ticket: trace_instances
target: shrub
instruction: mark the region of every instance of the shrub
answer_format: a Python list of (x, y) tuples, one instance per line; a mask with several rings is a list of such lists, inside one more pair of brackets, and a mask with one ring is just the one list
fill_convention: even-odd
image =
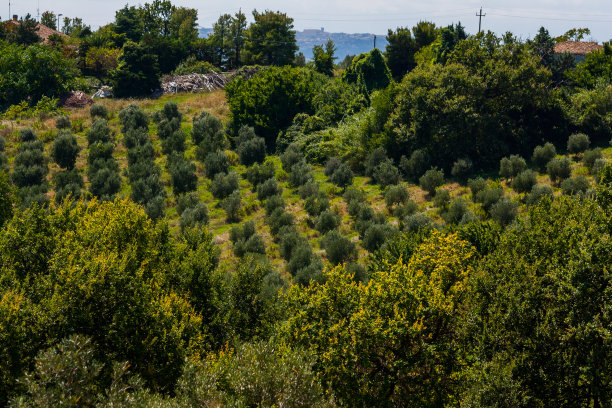
[(516, 219), (518, 205), (514, 202), (507, 198), (502, 198), (490, 207), (490, 214), (493, 220), (502, 226), (508, 225)]
[(93, 119), (97, 117), (102, 119), (106, 119), (108, 115), (108, 113), (107, 109), (104, 105), (97, 103), (94, 104), (90, 106), (90, 115)]
[(483, 177), (479, 177), (477, 178), (468, 180), (468, 188), (469, 186), (474, 201), (476, 201), (479, 193), (482, 191), (486, 188), (486, 181)]
[(217, 173), (214, 177), (211, 185), (210, 190), (214, 197), (218, 199), (223, 199), (227, 197), (239, 188), (239, 181), (237, 173), (233, 172), (227, 174), (221, 173)]
[(87, 130), (86, 135), (89, 146), (90, 145), (100, 142), (101, 143), (107, 143), (112, 141), (111, 136), (111, 130), (108, 126), (108, 122), (104, 119), (96, 119), (92, 124), (91, 128)]
[(341, 219), (340, 215), (335, 212), (330, 210), (325, 211), (321, 212), (315, 221), (315, 229), (322, 234), (326, 233), (337, 228), (341, 224)]
[(64, 115), (57, 117), (55, 123), (57, 129), (70, 129), (71, 125), (71, 122), (69, 117)]
[(366, 198), (366, 197), (365, 193), (361, 190), (355, 187), (350, 187), (344, 192), (343, 197), (344, 201), (348, 204), (350, 204), (355, 201), (358, 202), (364, 202)]
[(82, 187), (83, 189), (84, 183), (82, 177), (77, 168), (71, 168), (73, 169), (61, 171), (55, 174), (54, 177), (55, 192), (56, 192), (55, 198), (56, 202), (60, 202), (70, 196), (74, 200), (78, 200), (80, 197)]
[(444, 174), (443, 170), (439, 170), (436, 168), (432, 168), (426, 171), (424, 175), (419, 178), (419, 184), (421, 188), (433, 196), (437, 188), (444, 183)]
[(156, 112), (153, 116), (153, 120), (158, 123), (162, 122), (164, 119), (169, 121), (176, 118), (180, 122), (182, 119), (182, 115), (179, 111), (177, 103), (172, 101), (167, 101), (162, 109), (162, 110)]
[(303, 185), (315, 179), (312, 174), (312, 170), (310, 166), (304, 160), (292, 165), (288, 180), (290, 185), (295, 188)]
[(285, 203), (283, 199), (280, 195), (273, 195), (269, 197), (268, 197), (265, 202), (265, 207), (266, 213), (268, 216), (278, 208), (282, 208), (284, 211), (285, 207)]
[(304, 203), (304, 208), (311, 217), (316, 217), (320, 215), (324, 211), (330, 208), (329, 201), (327, 195), (321, 192), (317, 195), (308, 197)]
[(532, 160), (537, 167), (541, 171), (545, 171), (547, 165), (551, 160), (555, 158), (556, 154), (555, 146), (552, 143), (548, 142), (541, 146), (536, 146), (533, 151)]
[(347, 164), (343, 163), (333, 172), (330, 178), (330, 181), (339, 187), (344, 189), (349, 186), (353, 184), (353, 172)]
[(567, 148), (568, 152), (572, 154), (576, 154), (584, 152), (589, 147), (590, 143), (589, 137), (583, 133), (578, 133), (576, 134), (572, 134), (569, 138), (567, 144)]
[(282, 167), (286, 172), (290, 172), (293, 166), (298, 163), (304, 160), (304, 156), (300, 150), (299, 145), (295, 143), (291, 143), (287, 148), (284, 153), (281, 154), (280, 157), (282, 163)]
[(298, 272), (302, 269), (307, 268), (312, 262), (314, 255), (311, 247), (307, 243), (302, 243), (293, 249), (292, 254), (287, 267), (292, 276), (296, 276)]
[(593, 168), (597, 160), (602, 158), (602, 153), (600, 148), (597, 148), (585, 151), (583, 155), (582, 162), (587, 168), (591, 174), (597, 174), (593, 172)]
[(235, 221), (239, 219), (239, 214), (241, 207), (241, 197), (239, 191), (234, 191), (231, 195), (224, 200), (221, 205), (225, 211), (227, 216), (228, 221)]
[(590, 185), (588, 179), (584, 176), (575, 176), (577, 177), (568, 178), (564, 180), (561, 184), (561, 188), (564, 194), (569, 195), (581, 195), (585, 193), (589, 189)]
[(448, 208), (446, 212), (442, 214), (442, 218), (449, 224), (457, 224), (461, 222), (464, 216), (468, 211), (467, 203), (461, 198), (455, 198), (451, 203)]
[(258, 185), (257, 190), (257, 195), (259, 200), (261, 201), (265, 200), (269, 197), (280, 195), (282, 191), (275, 178), (271, 178)]
[(61, 167), (67, 169), (72, 169), (75, 165), (78, 154), (80, 151), (76, 138), (69, 130), (64, 130), (59, 132), (54, 141), (51, 151), (51, 155), (56, 163)]
[(416, 202), (412, 200), (408, 200), (404, 205), (400, 205), (396, 207), (393, 211), (392, 215), (400, 219), (401, 219), (409, 215), (411, 215), (417, 212), (419, 208), (417, 203)]
[(204, 225), (208, 224), (209, 219), (208, 214), (208, 207), (203, 203), (199, 202), (193, 207), (186, 208), (182, 213), (181, 217), (179, 222), (181, 230), (192, 228), (198, 225)]
[(551, 198), (553, 197), (553, 191), (551, 187), (547, 185), (534, 185), (529, 195), (526, 200), (528, 205), (535, 205), (543, 198), (541, 197), (547, 196)]
[(419, 230), (431, 228), (432, 223), (431, 219), (424, 214), (418, 213), (419, 214), (408, 215), (404, 220), (404, 225), (403, 229), (407, 232), (418, 232)]
[(248, 166), (254, 163), (260, 163), (265, 160), (266, 148), (265, 140), (261, 137), (257, 137), (253, 129), (254, 128), (244, 126), (239, 130), (238, 139), (238, 146), (237, 151), (239, 155), (241, 164)]
[(516, 176), (512, 182), (511, 186), (516, 192), (520, 194), (522, 193), (526, 193), (530, 192), (533, 186), (537, 184), (537, 174), (532, 170), (525, 170)]
[(450, 201), (450, 193), (448, 190), (444, 189), (437, 189), (436, 192), (434, 199), (434, 206), (437, 208), (442, 208), (444, 209), (449, 205)]
[(177, 195), (197, 190), (197, 183), (196, 166), (191, 161), (181, 154), (175, 153), (169, 159), (169, 165), (168, 170), (170, 174), (173, 188), (174, 194)]
[(145, 209), (146, 213), (152, 220), (156, 220), (164, 216), (165, 207), (164, 196), (162, 195), (156, 195), (146, 202)]
[(234, 245), (233, 251), (236, 256), (242, 257), (248, 253), (255, 254), (265, 254), (265, 244), (260, 236), (256, 233), (254, 221), (248, 221), (241, 226), (233, 227), (230, 232), (230, 239)]
[(90, 184), (89, 191), (95, 196), (104, 201), (113, 201), (116, 195), (119, 191), (121, 187), (121, 180), (116, 163), (113, 160), (114, 166), (106, 165), (100, 166), (98, 170), (89, 177)]
[(194, 145), (201, 146), (207, 154), (211, 152), (222, 150), (227, 147), (227, 142), (223, 130), (223, 126), (220, 120), (214, 116), (204, 111), (198, 116), (194, 117), (191, 137)]
[(162, 146), (162, 152), (167, 155), (169, 155), (175, 152), (179, 152), (181, 153), (185, 151), (185, 133), (180, 129), (175, 131), (167, 138), (163, 140), (161, 144)]
[(342, 161), (337, 157), (332, 157), (330, 158), (329, 158), (325, 165), (324, 172), (324, 173), (327, 177), (331, 177), (332, 174), (342, 165)]
[(275, 177), (275, 167), (273, 162), (267, 162), (269, 163), (261, 164), (257, 163), (246, 169), (246, 178), (253, 186), (256, 189), (258, 185), (270, 179)]
[(564, 157), (565, 158), (556, 158), (550, 161), (547, 165), (547, 172), (553, 182), (559, 182), (571, 176), (571, 163), (568, 158)]
[(18, 137), (19, 141), (24, 142), (30, 142), (38, 140), (38, 138), (35, 133), (31, 128), (28, 128), (20, 130)]
[(372, 253), (379, 249), (387, 240), (391, 235), (393, 231), (389, 225), (385, 224), (373, 224), (365, 231), (364, 236), (362, 242), (362, 246), (368, 251)]
[(321, 260), (318, 256), (314, 255), (311, 259), (309, 265), (303, 268), (298, 270), (295, 275), (294, 279), (296, 283), (302, 286), (307, 286), (314, 282), (323, 283), (325, 279), (323, 272), (324, 266)]
[(179, 215), (182, 215), (185, 210), (189, 208), (195, 208), (200, 201), (197, 192), (190, 192), (190, 193), (179, 195), (177, 201), (177, 211)]
[(598, 176), (601, 171), (605, 168), (607, 164), (607, 160), (603, 158), (602, 158), (595, 160), (594, 164), (591, 170), (591, 174)]
[(473, 164), (469, 158), (464, 159), (459, 159), (456, 161), (454, 163), (451, 170), (451, 175), (457, 179), (464, 182), (470, 174), (472, 170)]
[(223, 152), (214, 152), (208, 154), (204, 162), (205, 168), (205, 173), (207, 178), (212, 179), (218, 174), (223, 173), (227, 173), (229, 170), (229, 163), (228, 156)]
[(329, 231), (321, 240), (320, 243), (322, 248), (325, 249), (328, 260), (334, 265), (347, 262), (355, 258), (356, 256), (356, 249), (354, 244), (349, 239), (342, 237), (337, 230)]
[(385, 162), (389, 158), (387, 158), (385, 150), (382, 148), (377, 148), (370, 153), (366, 160), (365, 166), (365, 170), (366, 176), (373, 178), (378, 166)]
[(294, 216), (286, 212), (282, 208), (278, 208), (272, 212), (266, 221), (270, 227), (272, 235), (277, 236), (282, 227), (290, 226), (294, 224)]
[(302, 199), (306, 199), (309, 197), (313, 196), (317, 196), (319, 193), (319, 184), (314, 181), (311, 181), (301, 186), (299, 190), (299, 194)]
[(131, 129), (125, 132), (123, 140), (123, 143), (128, 150), (129, 151), (144, 145), (151, 143), (151, 140), (146, 129), (140, 128), (135, 129)]
[(122, 133), (126, 133), (127, 130), (131, 130), (141, 128), (147, 130), (149, 125), (149, 117), (141, 110), (139, 106), (135, 104), (131, 104), (125, 108), (120, 111), (118, 116), (121, 124)]
[(399, 174), (399, 170), (393, 164), (392, 160), (386, 160), (378, 166), (374, 171), (373, 178), (377, 184), (379, 184), (382, 188), (390, 185), (398, 184), (400, 179)]
[(349, 263), (346, 267), (346, 273), (352, 275), (355, 282), (367, 283), (368, 279), (369, 279), (369, 275), (365, 267), (357, 263)]
[(426, 154), (423, 150), (418, 149), (418, 150), (413, 151), (409, 159), (404, 156), (401, 157), (400, 164), (400, 168), (407, 179), (412, 181), (417, 182), (419, 178), (424, 174), (428, 167), (429, 161)]
[(500, 160), (500, 167), (499, 174), (501, 178), (508, 179), (512, 179), (520, 173), (526, 170), (527, 166), (525, 160), (521, 157), (517, 155), (511, 155), (509, 158), (505, 157)]
[(301, 236), (297, 230), (294, 225), (290, 225), (281, 228), (277, 236), (277, 240), (279, 247), (279, 252), (282, 258), (288, 261), (291, 259), (294, 249), (300, 246), (308, 246), (308, 241), (305, 237)]
[(490, 208), (501, 199), (502, 199), (504, 195), (504, 190), (500, 187), (494, 187), (492, 188), (488, 188), (480, 192), (477, 197), (479, 202), (482, 203), (483, 209), (487, 212), (489, 212)]
[(391, 210), (393, 206), (403, 204), (408, 200), (409, 196), (407, 189), (401, 185), (395, 185), (387, 188), (384, 196), (387, 207)]

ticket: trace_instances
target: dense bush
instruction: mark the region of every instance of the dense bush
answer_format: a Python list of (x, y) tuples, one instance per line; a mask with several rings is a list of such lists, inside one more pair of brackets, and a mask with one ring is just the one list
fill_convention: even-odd
[(597, 160), (602, 158), (602, 153), (600, 148), (594, 148), (596, 149), (586, 150), (583, 155), (582, 162), (587, 168), (591, 174), (597, 174), (593, 170), (595, 163)]
[(477, 201), (481, 203), (485, 211), (489, 213), (491, 206), (498, 202), (504, 196), (504, 192), (503, 188), (499, 187), (492, 187), (482, 190), (477, 196)]
[(120, 111), (118, 116), (121, 124), (121, 131), (125, 134), (128, 130), (132, 130), (140, 128), (144, 129), (148, 129), (149, 123), (149, 117), (141, 110), (139, 106), (135, 104), (131, 104), (125, 108)]
[(192, 228), (198, 225), (204, 225), (208, 224), (209, 219), (207, 206), (203, 203), (197, 202), (194, 206), (186, 208), (182, 211), (180, 219), (180, 224), (181, 230), (185, 230), (189, 228)]
[(292, 226), (294, 223), (294, 215), (285, 212), (284, 208), (279, 207), (274, 210), (268, 217), (266, 221), (270, 227), (271, 232), (274, 236), (278, 236), (282, 228), (288, 226)]
[(436, 190), (435, 196), (433, 201), (434, 207), (444, 209), (446, 209), (449, 204), (451, 199), (450, 196), (450, 192), (446, 189), (444, 189), (440, 188)]
[(77, 143), (76, 137), (68, 130), (64, 130), (59, 132), (55, 138), (51, 151), (51, 155), (56, 163), (61, 167), (67, 169), (72, 169), (75, 165), (78, 154), (80, 152), (80, 148)]
[(466, 201), (461, 198), (457, 198), (452, 201), (448, 207), (447, 211), (442, 214), (444, 221), (451, 224), (458, 224), (463, 221), (464, 216), (468, 213), (468, 207)]
[(292, 225), (280, 228), (277, 238), (279, 246), (279, 252), (282, 258), (288, 261), (291, 259), (295, 249), (302, 246), (309, 246), (306, 238), (300, 234), (294, 226)]
[(265, 200), (270, 197), (280, 195), (282, 191), (275, 178), (270, 178), (265, 181), (257, 186), (257, 195), (259, 200), (261, 201)]
[(568, 158), (564, 157), (565, 158), (556, 158), (550, 161), (549, 162), (546, 167), (547, 173), (550, 177), (553, 182), (559, 182), (571, 176), (571, 163)]
[(233, 172), (227, 173), (218, 173), (215, 175), (211, 184), (210, 190), (214, 197), (218, 199), (222, 199), (226, 198), (239, 188), (239, 179), (237, 173)]
[(285, 209), (285, 203), (281, 195), (277, 194), (269, 197), (265, 200), (265, 202), (264, 206), (266, 211), (266, 215), (268, 215), (268, 216), (274, 212), (277, 208)]
[(569, 195), (578, 195), (583, 194), (589, 189), (590, 185), (588, 179), (584, 176), (578, 176), (574, 177), (568, 178), (562, 181), (560, 186), (564, 194)]
[(431, 228), (432, 220), (426, 215), (422, 213), (413, 214), (408, 216), (404, 218), (403, 223), (403, 227), (404, 231), (411, 232), (417, 232), (421, 230), (425, 230)]
[(207, 155), (204, 162), (206, 178), (207, 177), (212, 180), (217, 174), (222, 173), (227, 173), (229, 170), (229, 161), (228, 157), (225, 152), (220, 151), (218, 152), (212, 152)]
[(432, 168), (426, 171), (419, 179), (419, 184), (421, 188), (427, 192), (431, 196), (433, 196), (437, 188), (441, 186), (444, 182), (444, 174), (443, 170), (439, 170), (436, 168)]
[(275, 166), (273, 162), (266, 162), (268, 163), (261, 164), (257, 163), (247, 168), (245, 175), (246, 179), (252, 184), (254, 189), (267, 180), (275, 177)]
[(553, 191), (551, 187), (547, 185), (542, 185), (538, 184), (534, 185), (529, 195), (526, 199), (527, 205), (534, 205), (538, 204), (541, 199), (546, 196), (552, 199), (553, 197)]
[(374, 181), (382, 187), (398, 184), (400, 180), (399, 170), (394, 166), (392, 160), (386, 160), (376, 167), (373, 173), (373, 177)]
[(351, 62), (342, 75), (342, 80), (350, 84), (356, 84), (362, 93), (369, 94), (376, 90), (386, 88), (392, 80), (391, 74), (383, 56), (379, 49), (375, 48), (368, 53), (363, 53), (354, 57)]
[(304, 157), (297, 143), (291, 143), (287, 148), (280, 156), (282, 167), (286, 172), (290, 172), (294, 165), (303, 161)]
[(372, 253), (379, 249), (387, 240), (394, 232), (392, 228), (387, 224), (374, 224), (366, 229), (363, 237), (362, 244), (363, 248)]
[(289, 183), (291, 187), (299, 187), (304, 185), (314, 179), (311, 166), (304, 161), (300, 161), (292, 166), (290, 172), (288, 179)]
[(319, 214), (315, 221), (315, 229), (322, 234), (326, 234), (326, 233), (339, 227), (341, 220), (340, 215), (335, 212), (330, 210), (326, 210)]
[(245, 165), (249, 166), (255, 163), (260, 163), (265, 160), (266, 150), (265, 140), (255, 134), (253, 128), (244, 126), (238, 131), (237, 146), (237, 152), (240, 158), (240, 162)]
[(171, 133), (170, 136), (162, 140), (162, 152), (167, 155), (169, 155), (176, 152), (181, 153), (185, 151), (185, 140), (186, 136), (184, 132), (180, 129)]
[(477, 201), (477, 198), (478, 194), (486, 188), (486, 181), (483, 177), (479, 177), (477, 178), (468, 180), (468, 186), (470, 189), (472, 195), (473, 201)]
[(13, 166), (12, 180), (15, 186), (19, 188), (18, 193), (22, 206), (26, 207), (33, 203), (37, 203), (44, 206), (48, 201), (45, 194), (47, 190), (46, 176), (48, 172), (47, 162), (44, 156), (42, 143), (31, 129), (25, 129), (20, 132), (19, 137), (22, 142), (14, 161)]
[(230, 222), (239, 220), (239, 217), (242, 203), (241, 196), (239, 191), (234, 191), (231, 195), (223, 200), (221, 204), (222, 208), (226, 211), (227, 218)]
[(200, 201), (198, 194), (195, 192), (191, 192), (189, 193), (183, 194), (177, 197), (176, 203), (177, 203), (176, 209), (178, 214), (181, 215), (188, 208), (192, 208), (196, 206)]
[(517, 213), (517, 209), (518, 205), (514, 202), (507, 198), (502, 198), (492, 205), (489, 212), (492, 218), (502, 226), (505, 226), (513, 222), (516, 217)]
[(588, 149), (590, 142), (589, 138), (586, 134), (582, 133), (578, 133), (576, 134), (572, 134), (569, 138), (567, 144), (567, 149), (569, 153), (576, 154), (581, 153)]
[(341, 163), (338, 167), (332, 174), (329, 180), (333, 183), (339, 187), (344, 189), (349, 186), (353, 184), (353, 173), (349, 166), (345, 163)]
[(509, 157), (505, 157), (500, 160), (500, 164), (499, 173), (500, 177), (507, 179), (512, 179), (527, 169), (527, 165), (524, 159), (517, 155), (512, 155)]
[(90, 115), (93, 119), (97, 117), (103, 119), (107, 119), (108, 115), (108, 111), (106, 107), (104, 105), (97, 103), (94, 104), (90, 106)]
[(313, 196), (317, 196), (320, 192), (319, 184), (315, 181), (314, 180), (307, 183), (300, 187), (298, 192), (300, 196), (302, 199), (306, 199)]
[(215, 151), (224, 150), (227, 146), (227, 142), (223, 130), (223, 126), (220, 120), (211, 114), (205, 111), (204, 111), (198, 116), (194, 116), (191, 136), (193, 144), (201, 148), (207, 154)]
[(182, 154), (174, 153), (168, 158), (169, 162), (168, 168), (171, 178), (174, 194), (177, 195), (197, 190), (197, 182), (196, 167), (194, 163), (193, 163)]
[(235, 255), (241, 258), (249, 253), (254, 254), (265, 254), (265, 244), (260, 235), (256, 233), (254, 221), (249, 221), (240, 226), (233, 227), (230, 231), (230, 239), (233, 244), (233, 250)]
[(337, 157), (332, 157), (330, 158), (329, 158), (325, 165), (324, 172), (324, 173), (327, 177), (331, 177), (332, 174), (342, 165), (342, 161)]
[(407, 179), (411, 181), (416, 183), (421, 176), (425, 173), (429, 167), (429, 161), (427, 156), (424, 150), (418, 149), (411, 153), (410, 158), (405, 157), (407, 156), (402, 156), (400, 162), (400, 168)]
[(384, 195), (385, 202), (388, 209), (392, 210), (394, 206), (404, 204), (408, 200), (409, 196), (407, 189), (402, 185), (395, 185), (387, 188)]
[(545, 171), (547, 165), (551, 160), (555, 158), (556, 154), (555, 146), (552, 143), (548, 142), (541, 146), (536, 146), (533, 151), (532, 160), (537, 167), (541, 171)]
[(323, 249), (325, 249), (328, 260), (334, 265), (350, 261), (356, 257), (356, 249), (354, 244), (348, 238), (342, 237), (337, 230), (334, 230), (329, 232), (321, 239), (320, 244)]
[(330, 205), (329, 200), (326, 194), (322, 192), (307, 198), (304, 203), (304, 208), (308, 214), (312, 217), (317, 217), (323, 212), (329, 209)]
[(98, 142), (103, 143), (107, 143), (112, 141), (111, 136), (111, 130), (108, 126), (108, 122), (104, 119), (97, 119), (93, 121), (93, 122), (91, 127), (87, 130), (86, 135), (89, 146)]
[(513, 180), (511, 184), (512, 187), (518, 194), (530, 192), (533, 186), (537, 184), (537, 174), (532, 170), (525, 170), (516, 176)]
[(373, 178), (376, 171), (378, 167), (388, 159), (385, 150), (382, 148), (376, 148), (369, 154), (366, 160), (365, 167), (365, 172), (366, 176)]
[(65, 115), (61, 115), (56, 118), (55, 123), (57, 129), (70, 129), (71, 125), (71, 122), (69, 117)]
[(84, 186), (83, 178), (76, 167), (69, 170), (63, 170), (56, 173), (53, 178), (55, 189), (55, 198), (56, 202), (60, 202), (69, 197), (73, 200), (77, 200), (80, 198), (81, 190)]

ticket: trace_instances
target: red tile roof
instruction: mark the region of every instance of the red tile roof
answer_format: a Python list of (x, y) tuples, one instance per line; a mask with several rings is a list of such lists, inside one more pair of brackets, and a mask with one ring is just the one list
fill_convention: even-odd
[(570, 41), (560, 42), (561, 43), (556, 44), (554, 49), (555, 53), (567, 53), (579, 55), (585, 55), (591, 52), (600, 50), (604, 47), (595, 42), (584, 42)]
[[(37, 26), (37, 32), (36, 30), (37, 35), (41, 38), (41, 42), (43, 43), (47, 43), (49, 39), (49, 37), (55, 34), (55, 35), (59, 35), (61, 37), (69, 37), (69, 36), (59, 31), (53, 29), (45, 25), (38, 23)], [(12, 20), (11, 21), (12, 23), (18, 25), (19, 23), (18, 21)]]

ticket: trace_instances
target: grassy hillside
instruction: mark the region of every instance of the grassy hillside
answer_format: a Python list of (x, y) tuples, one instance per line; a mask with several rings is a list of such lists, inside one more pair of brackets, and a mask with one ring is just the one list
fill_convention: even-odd
[[(183, 117), (181, 126), (188, 136), (186, 142), (186, 157), (196, 163), (198, 180), (197, 194), (209, 209), (209, 228), (222, 252), (221, 260), (234, 258), (230, 236), (230, 229), (247, 221), (254, 221), (258, 232), (264, 240), (268, 259), (280, 270), (286, 270), (286, 263), (279, 254), (279, 247), (266, 223), (266, 212), (253, 187), (245, 178), (246, 166), (238, 164), (238, 156), (234, 151), (228, 152), (232, 169), (241, 175), (239, 187), (242, 201), (239, 221), (228, 221), (225, 211), (210, 192), (211, 180), (205, 177), (203, 164), (196, 159), (195, 148), (189, 137), (193, 117), (205, 110), (227, 123), (228, 110), (223, 90), (210, 93), (188, 94), (141, 100), (104, 100), (99, 102), (109, 110), (109, 125), (113, 132), (116, 146), (114, 154), (121, 169), (122, 185), (119, 197), (130, 198), (130, 185), (126, 176), (127, 162), (127, 151), (123, 144), (118, 116), (119, 110), (132, 103), (137, 103), (149, 116), (159, 110), (169, 101), (176, 102)], [(314, 252), (326, 261), (326, 254), (320, 245), (322, 234), (315, 229), (314, 218), (307, 213), (298, 188), (292, 188), (278, 156), (268, 156), (266, 160), (274, 163), (276, 168), (276, 178), (283, 191), (282, 196), (287, 204), (287, 212), (295, 216), (295, 224), (300, 234), (307, 238)], [(320, 189), (329, 199), (330, 209), (341, 216), (339, 232), (357, 245), (358, 261), (363, 264), (369, 252), (363, 248), (353, 217), (349, 215), (347, 202), (342, 197), (343, 191), (329, 181), (321, 166), (313, 166), (314, 178)], [(7, 140), (6, 155), (11, 168), (18, 148), (17, 136), (20, 129), (32, 127), (45, 144), (45, 154), (48, 158), (55, 134), (55, 117), (3, 123), (0, 132)], [(177, 197), (173, 194), (170, 176), (167, 171), (167, 156), (162, 153), (155, 123), (151, 122), (149, 133), (155, 148), (155, 160), (162, 171), (162, 180), (167, 191), (166, 214), (171, 230), (178, 234), (180, 217), (176, 209)], [(368, 177), (356, 175), (352, 185), (364, 191), (367, 204), (377, 212), (384, 214), (390, 225), (399, 229), (405, 228), (402, 217), (394, 216), (385, 204), (384, 191)], [(69, 112), (73, 131), (82, 150), (77, 160), (77, 167), (85, 179), (85, 192), (89, 183), (86, 176), (88, 148), (85, 134), (92, 122), (88, 108)], [(445, 224), (441, 214), (444, 209), (434, 205), (434, 199), (417, 185), (402, 181), (409, 193), (409, 197), (418, 207), (417, 213), (423, 213), (439, 226)], [(448, 190), (451, 200), (462, 198), (471, 212), (481, 219), (488, 218), (481, 204), (477, 203), (466, 184), (448, 180), (439, 188)], [(497, 174), (483, 174), (488, 186), (502, 186), (505, 195), (519, 205), (519, 212), (526, 210), (525, 197), (518, 194), (511, 188), (509, 180), (500, 180)], [(593, 185), (595, 179), (577, 157), (572, 157), (572, 176), (585, 175)], [(562, 194), (560, 186), (552, 181), (547, 174), (537, 173), (537, 184), (549, 185), (557, 196)], [(49, 159), (49, 185), (59, 167)], [(608, 147), (602, 150), (604, 158), (612, 159), (612, 148)], [(47, 196), (53, 201), (54, 193), (51, 188)]]

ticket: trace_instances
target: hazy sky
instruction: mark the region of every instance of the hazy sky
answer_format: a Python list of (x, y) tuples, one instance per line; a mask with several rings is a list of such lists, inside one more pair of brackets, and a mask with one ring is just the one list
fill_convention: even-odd
[[(440, 25), (446, 25), (460, 20), (470, 34), (478, 30), (478, 19), (475, 15), (481, 5), (486, 16), (483, 20), (483, 29), (489, 29), (499, 34), (510, 31), (523, 38), (533, 37), (541, 25), (547, 27), (552, 35), (558, 35), (574, 27), (590, 27), (593, 40), (600, 42), (612, 39), (612, 0), (515, 0), (510, 2), (502, 0), (433, 0), (423, 1), (389, 0), (385, 1), (361, 0), (305, 0), (299, 1), (265, 0), (238, 0), (212, 1), (198, 0), (192, 1), (176, 0), (172, 3), (199, 9), (199, 26), (211, 27), (221, 13), (235, 13), (241, 8), (249, 15), (254, 7), (261, 11), (267, 9), (283, 11), (294, 18), (296, 30), (322, 27), (331, 32), (364, 32), (385, 34), (388, 28), (413, 25), (420, 20), (426, 19)], [(125, 4), (138, 5), (146, 1), (108, 0), (11, 0), (11, 14), (23, 15), (28, 12), (35, 16), (38, 6), (40, 11), (49, 10), (69, 16), (78, 16), (94, 28), (109, 22), (114, 18), (114, 12)], [(5, 4), (0, 9), (0, 15), (4, 20), (8, 14), (8, 0), (4, 0)]]

